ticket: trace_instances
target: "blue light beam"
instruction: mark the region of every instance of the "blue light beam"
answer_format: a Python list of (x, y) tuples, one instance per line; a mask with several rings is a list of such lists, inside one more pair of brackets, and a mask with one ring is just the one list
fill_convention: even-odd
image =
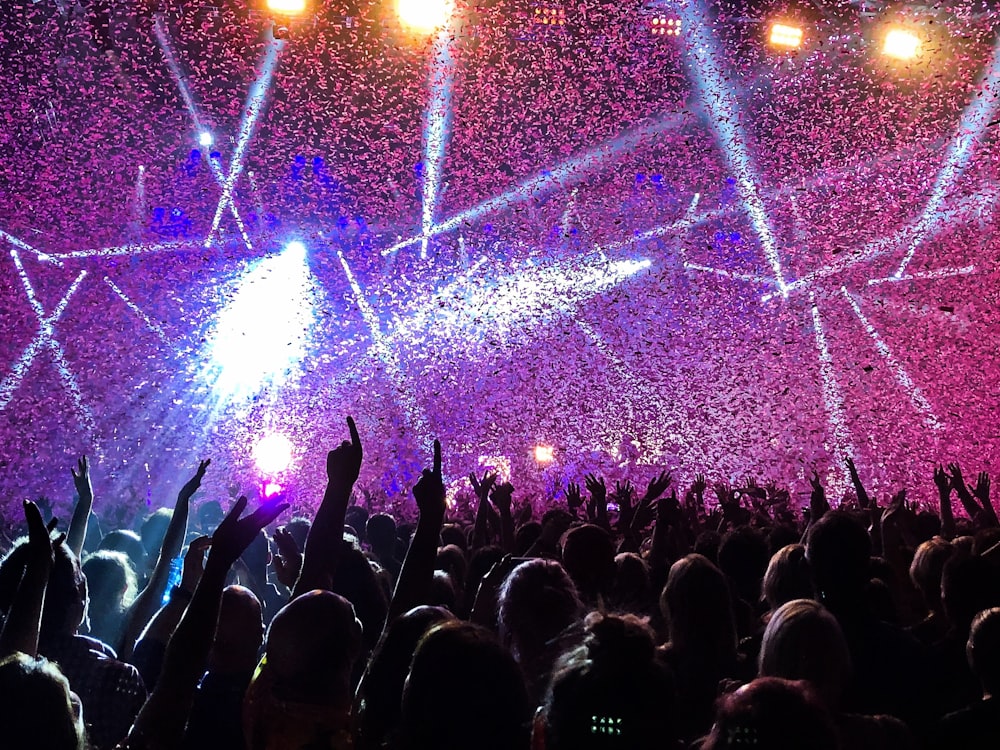
[(917, 250), (941, 219), (940, 215), (943, 204), (961, 176), (972, 157), (977, 145), (984, 135), (987, 127), (996, 115), (1000, 101), (1000, 37), (994, 45), (989, 66), (981, 77), (975, 94), (963, 113), (956, 136), (947, 154), (942, 167), (939, 172), (927, 203), (917, 223), (916, 230), (895, 276), (901, 279)]
[(894, 356), (890, 348), (863, 312), (858, 301), (849, 293), (846, 287), (842, 286), (841, 291), (874, 344), (875, 348), (892, 371), (895, 378), (899, 384), (908, 395), (913, 405), (922, 415), (927, 426), (935, 431), (941, 429), (942, 425), (934, 413), (932, 406), (898, 360)]
[(430, 99), (426, 115), (424, 141), (424, 179), (422, 193), (422, 225), (421, 258), (427, 259), (428, 246), (434, 223), (441, 174), (448, 138), (450, 134), (451, 106), (454, 84), (455, 64), (451, 50), (453, 36), (448, 29), (442, 29), (435, 39), (429, 79)]
[(236, 147), (231, 160), (229, 170), (215, 214), (210, 232), (204, 243), (206, 248), (211, 246), (215, 233), (218, 231), (222, 216), (227, 206), (231, 204), (236, 183), (243, 169), (246, 151), (265, 103), (266, 97), (284, 45), (284, 40), (268, 40), (267, 50), (257, 79), (251, 87), (244, 109), (242, 121)]
[(661, 116), (643, 126), (627, 132), (612, 140), (604, 143), (521, 182), (515, 187), (433, 225), (428, 232), (403, 240), (382, 251), (383, 257), (424, 241), (425, 235), (428, 239), (468, 224), (493, 212), (500, 211), (561, 189), (567, 189), (584, 181), (596, 172), (600, 171), (610, 161), (643, 145), (665, 132), (678, 130), (691, 120), (690, 112), (671, 112)]
[(736, 77), (724, 68), (724, 55), (713, 32), (708, 13), (701, 0), (692, 0), (678, 7), (686, 31), (690, 36), (687, 43), (688, 54), (685, 59), (689, 73), (707, 106), (709, 125), (714, 132), (731, 170), (735, 174), (739, 195), (759, 239), (766, 259), (770, 266), (779, 291), (783, 296), (787, 296), (787, 289), (775, 239), (758, 187), (741, 120), (742, 116), (735, 94), (727, 83)]

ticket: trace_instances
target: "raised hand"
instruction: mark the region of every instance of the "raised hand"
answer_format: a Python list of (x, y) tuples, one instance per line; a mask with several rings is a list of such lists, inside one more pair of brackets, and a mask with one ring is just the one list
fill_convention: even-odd
[(186, 502), (190, 500), (200, 487), (206, 472), (211, 463), (211, 458), (200, 462), (197, 470), (194, 476), (184, 485), (179, 493), (178, 498), (178, 502)]
[(810, 478), (811, 491), (810, 500), (810, 519), (813, 523), (819, 520), (830, 508), (825, 495), (825, 490), (818, 474), (815, 470)]
[(952, 488), (951, 482), (951, 478), (944, 467), (939, 466), (934, 468), (933, 478), (934, 482), (937, 487), (939, 494), (944, 497), (949, 496)]
[(505, 514), (509, 515), (511, 511), (513, 493), (515, 488), (509, 481), (496, 486), (493, 490), (490, 496), (491, 501), (501, 515)]
[(948, 468), (951, 474), (951, 484), (960, 497), (970, 497), (971, 495), (965, 483), (960, 466), (956, 463), (949, 463)]
[(495, 472), (486, 471), (480, 480), (474, 472), (469, 475), (469, 479), (476, 495), (481, 501), (485, 501), (489, 494), (499, 475)]
[(361, 440), (355, 423), (352, 417), (348, 416), (347, 423), (350, 434), (350, 441), (344, 441), (336, 448), (328, 453), (327, 460), (327, 474), (329, 483), (348, 489), (353, 486), (359, 476), (363, 458), (363, 450)]
[(628, 479), (621, 481), (616, 481), (613, 497), (621, 506), (626, 508), (631, 507), (632, 499), (634, 495), (634, 487)]
[(433, 469), (423, 469), (421, 476), (414, 487), (413, 492), (416, 503), (422, 517), (426, 516), (434, 518), (443, 519), (446, 511), (445, 488), (443, 483), (441, 446), (439, 440), (435, 440), (433, 448)]
[(566, 500), (570, 511), (576, 514), (579, 508), (582, 507), (584, 501), (582, 497), (580, 485), (575, 483), (569, 483), (566, 490)]
[(77, 494), (83, 502), (93, 501), (93, 492), (91, 480), (89, 472), (89, 463), (87, 457), (83, 456), (78, 461), (76, 469), (71, 468), (71, 473)]
[(38, 506), (33, 502), (25, 500), (23, 504), (24, 513), (28, 528), (28, 552), (29, 564), (37, 565), (39, 570), (50, 571), (54, 561), (54, 548), (65, 540), (65, 534), (60, 534), (52, 539), (51, 532), (56, 526), (56, 519), (52, 519), (48, 526), (44, 523)]
[(272, 558), (276, 579), (289, 590), (293, 589), (298, 578), (302, 564), (302, 554), (296, 541), (290, 532), (284, 527), (279, 527), (274, 534), (274, 541), (277, 549)]
[(588, 474), (585, 478), (585, 485), (593, 500), (599, 505), (606, 502), (607, 494), (607, 488), (603, 477), (598, 477), (593, 474)]
[(183, 560), (180, 588), (189, 593), (193, 592), (204, 571), (205, 559), (205, 553), (210, 547), (212, 543), (212, 538), (208, 536), (201, 536), (191, 541)]
[(217, 564), (228, 570), (243, 553), (257, 535), (281, 513), (290, 506), (286, 503), (265, 503), (246, 517), (240, 518), (247, 505), (247, 498), (243, 496), (238, 499), (229, 513), (220, 524), (213, 535), (208, 564)]
[(704, 493), (708, 486), (707, 480), (704, 474), (696, 474), (695, 479), (691, 486), (691, 492), (700, 497)]
[(650, 480), (644, 498), (647, 501), (652, 502), (659, 498), (671, 484), (672, 480), (672, 476), (670, 471), (662, 471), (659, 475)]
[(989, 473), (984, 471), (979, 473), (977, 477), (977, 482), (972, 492), (973, 496), (985, 506), (990, 506), (990, 501), (991, 479)]

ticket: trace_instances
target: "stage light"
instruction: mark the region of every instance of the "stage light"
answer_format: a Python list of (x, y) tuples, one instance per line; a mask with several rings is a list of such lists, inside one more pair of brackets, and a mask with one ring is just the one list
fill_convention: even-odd
[(306, 4), (305, 0), (267, 0), (267, 8), (274, 13), (284, 15), (298, 15), (304, 12), (306, 8)]
[(653, 35), (665, 35), (680, 36), (682, 27), (681, 19), (662, 17), (664, 16), (657, 16), (651, 19), (651, 29)]
[(298, 372), (301, 361), (306, 355), (315, 318), (315, 284), (307, 261), (305, 248), (301, 242), (290, 242), (281, 253), (264, 259), (253, 265), (235, 287), (218, 318), (215, 332), (210, 341), (213, 365), (218, 370), (214, 387), (220, 393), (231, 397), (252, 396), (262, 388), (273, 383), (281, 384)]
[(204, 131), (199, 134), (198, 142), (201, 146), (205, 147), (209, 147), (213, 145), (214, 141), (213, 135), (209, 131)]
[(537, 445), (534, 449), (534, 459), (540, 464), (550, 463), (554, 461), (554, 451), (553, 447), (544, 445)]
[(900, 60), (910, 60), (920, 55), (921, 39), (910, 31), (897, 27), (890, 29), (885, 38), (882, 52), (887, 56)]
[(803, 29), (799, 27), (776, 22), (772, 24), (769, 36), (769, 41), (771, 45), (788, 49), (795, 49), (801, 46), (803, 35)]
[(256, 466), (261, 473), (267, 476), (273, 476), (282, 472), (288, 468), (292, 460), (293, 446), (290, 440), (286, 435), (279, 433), (272, 433), (260, 439), (253, 448), (253, 456)]
[(397, 12), (401, 22), (415, 32), (424, 33), (429, 33), (447, 25), (454, 10), (453, 0), (397, 0)]
[(566, 21), (566, 14), (565, 9), (552, 7), (536, 7), (534, 10), (534, 22), (543, 25), (565, 25)]

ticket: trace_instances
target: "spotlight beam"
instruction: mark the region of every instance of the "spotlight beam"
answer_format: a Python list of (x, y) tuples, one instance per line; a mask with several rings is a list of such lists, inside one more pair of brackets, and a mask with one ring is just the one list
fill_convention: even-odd
[(164, 343), (170, 345), (170, 342), (162, 328), (150, 319), (111, 279), (106, 276), (103, 279), (104, 283), (108, 286), (143, 323)]
[(0, 412), (4, 411), (42, 348), (50, 346), (51, 337), (54, 333), (54, 325), (62, 316), (71, 298), (75, 293), (87, 272), (83, 270), (74, 281), (51, 313), (45, 317), (44, 322), (32, 342), (26, 347), (8, 375), (0, 383)]
[(935, 279), (974, 274), (977, 270), (975, 265), (968, 265), (968, 266), (949, 268), (943, 268), (930, 271), (904, 275), (900, 277), (894, 275), (889, 277), (869, 279), (867, 285), (874, 285), (897, 282)]
[(621, 155), (629, 152), (665, 132), (679, 129), (691, 119), (688, 112), (672, 112), (660, 116), (652, 122), (621, 135), (522, 182), (502, 194), (485, 200), (474, 206), (433, 225), (428, 232), (403, 240), (382, 251), (384, 257), (423, 241), (425, 233), (429, 239), (453, 230), (491, 213), (528, 201), (533, 197), (572, 187), (602, 169), (608, 162)]
[(683, 266), (685, 269), (718, 275), (728, 279), (747, 281), (752, 283), (770, 286), (774, 286), (776, 283), (774, 279), (751, 274), (747, 274), (729, 271), (729, 270), (711, 267), (691, 262), (684, 262)]
[(811, 313), (819, 362), (823, 401), (826, 408), (837, 455), (835, 463), (841, 467), (845, 488), (850, 482), (850, 476), (843, 460), (845, 456), (854, 458), (857, 454), (848, 430), (843, 397), (834, 371), (833, 360), (826, 337), (815, 293), (810, 292)]
[[(189, 89), (186, 78), (183, 74), (177, 61), (170, 38), (163, 28), (161, 15), (157, 14), (154, 19), (154, 34), (177, 86), (185, 106), (190, 114), (195, 134), (200, 136), (203, 131), (199, 113)], [(230, 210), (245, 244), (249, 251), (253, 248), (234, 201), (231, 195), (229, 201), (224, 205), (224, 209)], [(210, 158), (209, 161), (212, 174), (225, 193), (226, 178), (220, 165)]]
[(381, 329), (381, 325), (377, 314), (369, 302), (362, 287), (355, 277), (345, 256), (338, 250), (338, 256), (362, 317), (368, 327), (376, 353), (393, 385), (393, 389), (411, 426), (417, 431), (419, 438), (424, 439), (430, 434), (428, 422), (415, 398), (406, 383), (399, 357), (390, 339)]
[[(888, 254), (912, 237), (917, 230), (913, 224), (900, 228), (887, 237), (883, 237), (866, 244), (860, 252), (853, 256), (847, 256), (833, 263), (811, 272), (787, 284), (787, 290), (791, 292), (810, 287), (818, 280), (847, 271), (857, 266)], [(924, 239), (930, 239), (949, 228), (958, 226), (977, 217), (982, 218), (984, 209), (993, 210), (1000, 192), (992, 188), (986, 188), (963, 199), (956, 205), (942, 213), (940, 221), (934, 225)], [(775, 297), (776, 293), (771, 292), (762, 296), (762, 302), (766, 302)]]
[(863, 312), (858, 301), (848, 291), (846, 287), (842, 286), (841, 291), (851, 308), (871, 339), (876, 349), (892, 371), (896, 380), (909, 397), (911, 402), (916, 409), (921, 412), (928, 427), (934, 430), (939, 430), (943, 426), (935, 415), (932, 407), (920, 389), (913, 381), (902, 365), (894, 356), (890, 348)]
[(707, 107), (708, 124), (714, 132), (729, 165), (736, 177), (738, 192), (757, 235), (776, 282), (778, 290), (784, 297), (788, 295), (775, 238), (758, 188), (736, 97), (732, 89), (727, 83), (734, 76), (724, 69), (723, 54), (712, 31), (713, 27), (701, 0), (693, 0), (680, 6), (684, 26), (691, 35), (685, 60), (689, 72)]
[[(15, 264), (30, 305), (34, 311), (39, 324), (39, 331), (36, 338), (37, 348), (22, 355), (12, 372), (13, 379), (8, 383), (6, 378), (0, 386), (0, 401), (5, 409), (17, 385), (22, 382), (31, 362), (37, 354), (37, 349), (46, 348), (52, 357), (57, 371), (64, 386), (69, 394), (81, 423), (92, 435), (97, 429), (89, 410), (83, 402), (82, 395), (66, 361), (64, 352), (56, 339), (52, 316), (45, 314), (42, 306), (37, 297), (17, 250), (11, 247), (10, 254)], [(53, 312), (56, 319), (63, 314), (70, 299), (86, 275), (86, 271), (81, 271)]]
[(427, 259), (428, 243), (433, 229), (441, 172), (445, 155), (447, 141), (450, 134), (451, 108), (454, 84), (455, 64), (451, 49), (452, 35), (446, 27), (438, 33), (434, 43), (429, 80), (430, 99), (426, 116), (424, 140), (424, 162), (422, 198), (422, 225), (421, 258)]
[(996, 115), (1000, 101), (1000, 37), (994, 45), (989, 66), (981, 78), (975, 94), (963, 113), (956, 137), (948, 151), (942, 167), (939, 172), (927, 203), (917, 225), (916, 231), (896, 273), (896, 277), (902, 277), (917, 250), (939, 221), (941, 208), (967, 166), (977, 145), (983, 138), (988, 125)]
[(257, 79), (251, 87), (244, 108), (243, 117), (237, 143), (230, 164), (229, 172), (226, 178), (209, 234), (205, 241), (205, 248), (210, 247), (220, 224), (223, 213), (228, 205), (232, 202), (235, 185), (243, 169), (246, 151), (265, 103), (266, 96), (279, 60), (280, 53), (284, 46), (284, 40), (273, 40), (268, 42), (268, 47)]
[(102, 257), (110, 257), (165, 252), (175, 252), (196, 247), (196, 243), (187, 240), (162, 243), (132, 243), (124, 245), (59, 253), (52, 255), (56, 260), (63, 259)]

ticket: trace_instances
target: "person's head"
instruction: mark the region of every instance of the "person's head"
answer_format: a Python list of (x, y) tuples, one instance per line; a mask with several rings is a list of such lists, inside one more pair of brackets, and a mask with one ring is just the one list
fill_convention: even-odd
[(495, 545), (487, 545), (477, 549), (470, 555), (465, 584), (464, 606), (466, 610), (470, 609), (474, 602), (482, 580), (494, 565), (502, 559), (504, 555), (503, 549)]
[(979, 680), (982, 686), (984, 697), (992, 697), (1000, 694), (1000, 607), (993, 607), (977, 614), (973, 619), (966, 649), (967, 657), (970, 668)]
[(256, 666), (263, 639), (262, 603), (250, 589), (235, 585), (224, 588), (215, 636), (209, 660), (209, 670), (218, 673), (250, 676)]
[(449, 574), (455, 586), (456, 590), (460, 592), (464, 590), (465, 580), (467, 569), (467, 564), (464, 552), (459, 547), (449, 544), (440, 548), (437, 553), (437, 569), (445, 572)]
[(805, 547), (800, 544), (790, 544), (777, 551), (771, 558), (763, 579), (762, 593), (770, 610), (774, 610), (786, 602), (796, 599), (812, 598), (814, 594), (812, 575), (806, 557)]
[(593, 601), (600, 594), (608, 592), (613, 584), (616, 571), (614, 559), (615, 549), (613, 540), (608, 532), (595, 524), (584, 524), (572, 529), (565, 534), (562, 551), (563, 564), (583, 598)]
[(460, 526), (453, 524), (447, 524), (442, 528), (441, 535), (441, 541), (444, 546), (454, 546), (458, 548), (465, 554), (468, 545), (465, 533)]
[(40, 632), (42, 639), (72, 635), (76, 634), (86, 615), (88, 600), (87, 580), (83, 573), (79, 560), (66, 544), (54, 545), (54, 560), (46, 590)]
[(830, 710), (836, 710), (850, 678), (851, 666), (850, 654), (842, 631), (836, 619), (819, 603), (809, 599), (797, 599), (785, 603), (775, 611), (765, 630), (758, 662), (760, 676), (808, 681)]
[(612, 597), (616, 605), (626, 611), (637, 613), (643, 613), (648, 611), (651, 604), (655, 602), (650, 577), (649, 567), (646, 563), (638, 554), (627, 552), (615, 556), (616, 574), (612, 592)]
[(864, 606), (865, 594), (870, 578), (871, 541), (867, 531), (853, 516), (845, 511), (832, 511), (827, 513), (811, 527), (806, 543), (806, 556), (811, 568), (818, 597), (828, 606), (839, 608)]
[(403, 686), (417, 645), (430, 628), (440, 623), (454, 620), (454, 614), (440, 607), (419, 606), (409, 611), (394, 620), (383, 634), (373, 652), (369, 666), (360, 688), (364, 708), (361, 717), (361, 731), (366, 735), (365, 740), (377, 740), (369, 734), (376, 731), (381, 739), (394, 732), (400, 721)]
[(553, 646), (564, 633), (579, 620), (583, 613), (583, 607), (575, 585), (563, 567), (555, 560), (533, 559), (516, 566), (507, 577), (500, 590), (498, 601), (498, 623), (501, 642), (509, 649), (530, 680), (547, 679), (549, 670), (560, 649)]
[(379, 554), (394, 556), (396, 541), (396, 521), (390, 514), (378, 513), (368, 519), (366, 527), (366, 534), (372, 549)]
[(294, 517), (288, 523), (284, 525), (284, 529), (292, 536), (300, 550), (304, 550), (307, 537), (311, 527), (311, 523), (309, 519), (302, 517)]
[(216, 500), (206, 500), (199, 505), (197, 512), (197, 517), (198, 527), (203, 533), (210, 534), (216, 529), (223, 519), (225, 515), (221, 503)]
[(668, 625), (670, 641), (673, 646), (682, 650), (693, 649), (707, 656), (724, 659), (730, 658), (735, 654), (737, 642), (736, 629), (728, 585), (722, 572), (706, 558), (697, 554), (690, 554), (672, 564), (660, 600), (661, 611)]
[(266, 531), (262, 529), (254, 538), (240, 557), (253, 577), (256, 585), (265, 585), (267, 578), (267, 568), (271, 561), (270, 542)]
[(516, 750), (527, 747), (531, 706), (522, 675), (514, 659), (489, 630), (470, 623), (455, 621), (435, 626), (421, 640), (416, 649), (404, 687), (402, 702), (401, 746), (410, 750), (433, 748), (437, 750)]
[(756, 605), (760, 598), (761, 582), (768, 566), (769, 554), (766, 539), (756, 530), (745, 526), (729, 531), (722, 539), (718, 554), (718, 565), (732, 584), (735, 593), (752, 607)]
[(365, 652), (369, 652), (376, 644), (384, 623), (388, 607), (388, 599), (376, 571), (361, 550), (345, 542), (343, 552), (332, 581), (331, 590), (339, 594), (351, 602), (358, 617), (364, 628), (362, 639)]
[(457, 608), (457, 591), (450, 574), (440, 570), (435, 570), (427, 594), (427, 603), (432, 606), (440, 606), (454, 612)]
[(988, 608), (1000, 605), (1000, 590), (994, 570), (987, 561), (979, 557), (960, 554), (955, 554), (944, 565), (941, 584), (943, 608), (952, 630), (959, 634), (968, 634), (972, 620), (977, 613)]
[(366, 527), (369, 517), (368, 511), (362, 506), (356, 505), (348, 506), (345, 516), (345, 522), (355, 530), (359, 537), (359, 542), (366, 542)]
[(138, 534), (130, 530), (112, 530), (104, 536), (98, 546), (98, 551), (104, 550), (124, 553), (128, 558), (135, 572), (139, 576), (145, 575), (147, 554), (141, 539)]
[(293, 702), (320, 705), (349, 698), (351, 691), (351, 674), (355, 661), (361, 653), (362, 627), (350, 602), (338, 594), (317, 590), (296, 597), (276, 614), (267, 631), (265, 649), (267, 669), (277, 697)]
[(587, 618), (585, 644), (565, 654), (556, 666), (541, 710), (535, 721), (533, 747), (548, 750), (597, 750), (601, 748), (634, 748), (638, 750), (667, 747), (673, 738), (673, 685), (669, 670), (655, 659), (655, 645), (652, 633), (644, 622), (633, 616), (605, 616), (595, 613)]
[(710, 529), (702, 532), (697, 536), (693, 549), (694, 553), (699, 554), (703, 556), (714, 564), (718, 564), (718, 554), (722, 539), (720, 534), (716, 531)]
[(148, 556), (155, 558), (158, 554), (172, 516), (172, 510), (168, 508), (160, 508), (154, 512), (143, 521), (140, 530), (140, 535), (143, 545)]
[(531, 521), (518, 527), (515, 534), (514, 547), (515, 555), (524, 557), (540, 538), (542, 530), (542, 524), (537, 521)]
[(915, 552), (909, 571), (911, 580), (920, 592), (927, 609), (933, 612), (941, 612), (941, 582), (945, 564), (955, 552), (954, 547), (946, 540), (939, 538), (934, 538), (920, 544)]
[(100, 550), (87, 557), (81, 568), (86, 579), (90, 600), (91, 615), (101, 612), (119, 612), (130, 604), (136, 593), (136, 575), (125, 553)]
[(79, 701), (71, 691), (68, 681), (56, 665), (41, 657), (35, 658), (19, 653), (0, 660), (0, 732), (0, 745), (11, 750), (85, 750), (86, 736)]
[(736, 750), (749, 747), (766, 750), (838, 750), (837, 733), (830, 714), (806, 684), (772, 677), (761, 677), (721, 698), (716, 706), (716, 719), (709, 736), (702, 745), (702, 750)]

